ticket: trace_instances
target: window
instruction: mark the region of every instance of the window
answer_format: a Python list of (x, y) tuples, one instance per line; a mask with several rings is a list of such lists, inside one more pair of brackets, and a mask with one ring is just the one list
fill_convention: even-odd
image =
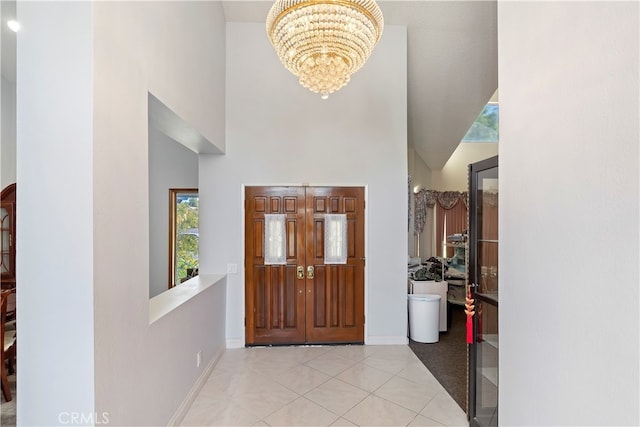
[(198, 274), (199, 234), (198, 230), (199, 220), (199, 200), (198, 189), (170, 189), (169, 231), (170, 235), (169, 242), (169, 287), (173, 287)]
[(463, 138), (461, 142), (498, 142), (499, 116), (499, 106), (497, 102), (489, 102), (483, 109)]

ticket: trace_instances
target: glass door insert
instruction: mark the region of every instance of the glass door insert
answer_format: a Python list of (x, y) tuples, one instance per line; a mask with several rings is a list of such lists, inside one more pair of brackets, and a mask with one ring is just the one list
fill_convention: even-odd
[(475, 313), (472, 319), (473, 332), (469, 350), (469, 418), (471, 426), (498, 426), (498, 370), (499, 354), (498, 311), (499, 305), (498, 282), (498, 156), (473, 164), (469, 168), (469, 281), (469, 294), (475, 305)]

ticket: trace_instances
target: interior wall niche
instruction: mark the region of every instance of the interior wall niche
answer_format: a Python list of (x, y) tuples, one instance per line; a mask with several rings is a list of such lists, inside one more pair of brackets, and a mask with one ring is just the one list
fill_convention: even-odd
[(169, 235), (170, 189), (181, 188), (197, 189), (199, 180), (199, 154), (222, 154), (219, 150), (196, 130), (178, 116), (166, 105), (150, 93), (148, 99), (148, 148), (149, 192), (149, 294), (151, 298), (169, 289), (171, 282), (169, 264), (169, 252), (170, 240)]
[(152, 297), (169, 288), (169, 258), (168, 254), (170, 242), (169, 235), (170, 202), (169, 193), (171, 188), (198, 188), (198, 155), (153, 127), (149, 127), (149, 245), (150, 255), (149, 260), (150, 276), (149, 296)]

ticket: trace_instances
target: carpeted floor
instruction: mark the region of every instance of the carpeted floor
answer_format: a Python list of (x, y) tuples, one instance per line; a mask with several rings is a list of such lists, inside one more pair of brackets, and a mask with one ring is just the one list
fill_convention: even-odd
[(420, 343), (410, 340), (409, 346), (418, 357), (438, 380), (465, 412), (467, 411), (467, 374), (468, 370), (467, 361), (468, 348), (466, 342), (466, 317), (464, 313), (464, 307), (450, 304), (449, 308), (450, 324), (447, 332), (440, 332), (439, 342), (430, 344)]

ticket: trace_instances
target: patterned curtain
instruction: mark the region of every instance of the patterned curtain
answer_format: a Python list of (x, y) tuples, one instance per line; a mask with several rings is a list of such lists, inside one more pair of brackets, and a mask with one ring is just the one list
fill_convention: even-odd
[(446, 210), (451, 209), (460, 201), (461, 197), (461, 193), (457, 191), (447, 191), (443, 192), (439, 192), (437, 200), (441, 207)]
[(410, 230), (411, 214), (411, 184), (412, 178), (409, 174), (408, 179), (408, 224), (407, 222), (408, 231)]
[(467, 213), (468, 203), (468, 192), (448, 191), (440, 191), (423, 189), (414, 195), (414, 235), (419, 236), (422, 232), (427, 221), (428, 209), (435, 207), (436, 225), (436, 254), (439, 256), (449, 257), (453, 255), (451, 250), (451, 254), (442, 254), (442, 242), (446, 237), (444, 234), (445, 217), (447, 228), (446, 232), (448, 236), (455, 233), (460, 233), (468, 228), (468, 217)]
[(436, 202), (438, 191), (423, 189), (415, 194), (415, 205), (414, 209), (415, 213), (414, 226), (414, 235), (418, 236), (422, 233), (427, 217), (427, 208), (433, 208)]

